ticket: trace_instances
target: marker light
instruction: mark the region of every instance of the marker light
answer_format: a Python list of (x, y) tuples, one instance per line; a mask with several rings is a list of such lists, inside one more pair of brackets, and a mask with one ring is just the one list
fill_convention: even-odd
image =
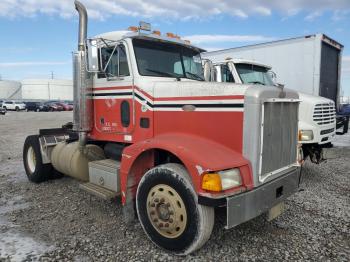
[(174, 38), (176, 36), (172, 33), (168, 32), (167, 34), (166, 32), (166, 36), (170, 38)]
[(160, 36), (161, 34), (161, 32), (156, 30), (152, 32), (152, 34)]
[(130, 26), (128, 29), (129, 31), (138, 32), (138, 27), (134, 26)]

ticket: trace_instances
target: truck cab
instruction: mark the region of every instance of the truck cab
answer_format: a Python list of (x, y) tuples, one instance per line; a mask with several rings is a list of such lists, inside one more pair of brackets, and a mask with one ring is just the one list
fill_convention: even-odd
[[(322, 148), (329, 146), (335, 136), (336, 128), (336, 115), (335, 105), (333, 101), (329, 99), (317, 96), (310, 95), (299, 92), (300, 105), (299, 110), (299, 142), (302, 146), (304, 158), (310, 157), (310, 160), (315, 163), (318, 163), (323, 160)], [(213, 80), (217, 82), (228, 82), (240, 84), (277, 85), (276, 86), (284, 87), (276, 82), (276, 76), (271, 67), (255, 61), (242, 59), (230, 59), (227, 61), (214, 64)]]
[(136, 214), (147, 236), (157, 245), (178, 255), (186, 255), (200, 248), (210, 237), (214, 224), (215, 207), (225, 208), (227, 219), (225, 228), (232, 228), (261, 214), (268, 213), (271, 220), (283, 212), (283, 201), (298, 190), (300, 175), (300, 160), (297, 153), (298, 117), (299, 100), (296, 92), (271, 86), (241, 85), (229, 83), (216, 83), (204, 81), (201, 56), (203, 50), (174, 34), (150, 30), (152, 25), (142, 22), (126, 31), (118, 31), (107, 33), (87, 39), (87, 11), (80, 2), (74, 1), (80, 16), (78, 49), (73, 56), (74, 80), (74, 101), (73, 124), (68, 124), (60, 128), (39, 130), (39, 134), (27, 137), (24, 145), (23, 156), (24, 166), (29, 180), (36, 183), (43, 182), (58, 173), (81, 180), (80, 188), (105, 199), (120, 197), (125, 217), (132, 220)]

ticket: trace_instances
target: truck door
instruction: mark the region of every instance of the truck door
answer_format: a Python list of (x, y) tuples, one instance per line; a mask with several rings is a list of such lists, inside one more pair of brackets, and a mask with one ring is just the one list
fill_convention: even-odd
[(234, 64), (231, 62), (227, 62), (229, 63), (220, 64), (218, 72), (221, 72), (218, 74), (217, 81), (219, 82), (238, 83), (240, 82), (235, 79), (237, 79), (236, 76), (237, 75), (235, 69)]
[(104, 73), (98, 73), (95, 78), (95, 83), (93, 93), (94, 105), (95, 127), (98, 132), (103, 133), (123, 134), (126, 135), (132, 133), (134, 125), (133, 77), (130, 68), (130, 63), (127, 46), (122, 43), (116, 44), (118, 45), (101, 48), (100, 53), (100, 65), (103, 69)]

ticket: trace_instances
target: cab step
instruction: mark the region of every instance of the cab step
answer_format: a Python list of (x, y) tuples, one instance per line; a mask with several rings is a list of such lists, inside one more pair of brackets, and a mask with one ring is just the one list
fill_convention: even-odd
[(88, 183), (81, 183), (79, 186), (81, 189), (104, 200), (109, 200), (113, 199), (120, 194), (117, 194), (119, 193), (113, 191), (97, 185), (90, 182), (86, 182)]

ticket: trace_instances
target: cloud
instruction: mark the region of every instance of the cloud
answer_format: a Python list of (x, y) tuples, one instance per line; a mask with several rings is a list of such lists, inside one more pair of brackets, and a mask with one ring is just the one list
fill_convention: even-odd
[(218, 35), (212, 34), (214, 35), (191, 35), (183, 37), (183, 38), (191, 41), (191, 43), (195, 44), (199, 44), (220, 43), (234, 43), (253, 42), (263, 42), (272, 41), (276, 39), (273, 37), (269, 37), (258, 35)]
[(68, 62), (63, 62), (47, 61), (43, 62), (32, 61), (28, 62), (4, 62), (0, 63), (0, 68), (17, 67), (25, 67), (40, 66), (44, 66), (61, 65), (66, 65), (71, 63), (70, 61)]
[(312, 22), (313, 21), (317, 18), (321, 16), (322, 16), (323, 12), (321, 11), (316, 11), (314, 12), (313, 12), (309, 14), (305, 17), (305, 20), (308, 21)]
[[(274, 12), (278, 12), (284, 15), (291, 16), (303, 11), (310, 13), (307, 19), (315, 18), (315, 14), (321, 13), (327, 10), (333, 12), (333, 20), (341, 19), (350, 9), (350, 0), (300, 0), (286, 1), (274, 0), (267, 1), (253, 0), (222, 0), (218, 1), (206, 0), (178, 0), (174, 1), (164, 0), (80, 0), (86, 5), (90, 17), (94, 19), (104, 20), (111, 16), (118, 15), (150, 18), (151, 17), (158, 17), (183, 20), (196, 19), (201, 19), (225, 14), (243, 19), (254, 15), (269, 16)], [(0, 17), (12, 18), (21, 17), (34, 17), (40, 14), (44, 14), (50, 16), (59, 16), (63, 18), (70, 18), (76, 15), (72, 0), (1, 0), (0, 3)]]

